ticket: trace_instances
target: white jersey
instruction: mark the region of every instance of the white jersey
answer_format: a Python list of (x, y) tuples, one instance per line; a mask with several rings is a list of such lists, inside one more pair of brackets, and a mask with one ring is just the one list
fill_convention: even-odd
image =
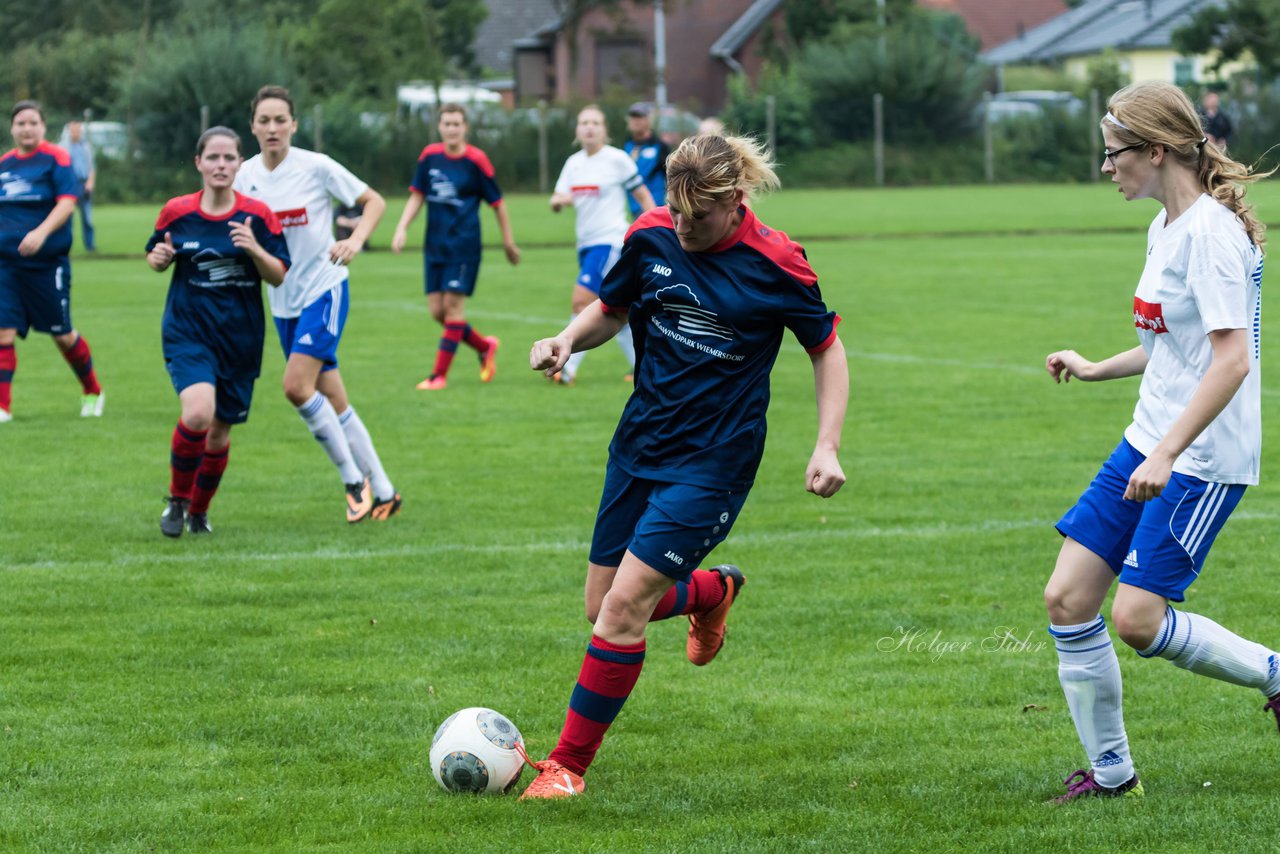
[(1231, 210), (1204, 194), (1186, 211), (1166, 227), (1166, 211), (1158, 213), (1149, 230), (1147, 261), (1134, 298), (1134, 317), (1139, 339), (1150, 360), (1143, 374), (1133, 421), (1124, 436), (1139, 451), (1148, 456), (1186, 408), (1213, 360), (1208, 332), (1241, 328), (1247, 331), (1250, 370), (1242, 385), (1224, 409), (1175, 461), (1172, 470), (1212, 482), (1257, 485), (1261, 450), (1260, 351), (1260, 291), (1263, 261), (1261, 251), (1250, 242), (1241, 222)]
[(567, 159), (555, 187), (555, 193), (571, 193), (576, 211), (576, 239), (578, 248), (600, 245), (622, 246), (628, 226), (626, 195), (642, 185), (643, 181), (633, 160), (621, 150), (611, 146), (604, 146), (592, 156), (580, 150)]
[(334, 243), (332, 199), (336, 197), (346, 205), (353, 205), (368, 186), (327, 155), (295, 147), (290, 149), (284, 160), (273, 171), (267, 168), (260, 153), (244, 162), (235, 179), (234, 188), (243, 194), (263, 201), (275, 212), (281, 223), (292, 261), (283, 283), (268, 290), (272, 315), (281, 318), (298, 317), (304, 308), (323, 294), (340, 285), (348, 277), (346, 268), (332, 263), (327, 252)]

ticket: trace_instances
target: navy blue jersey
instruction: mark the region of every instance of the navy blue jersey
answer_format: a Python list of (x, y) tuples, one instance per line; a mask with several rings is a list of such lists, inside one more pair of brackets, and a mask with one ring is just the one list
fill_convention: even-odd
[[(79, 183), (72, 168), (68, 151), (43, 140), (34, 151), (24, 156), (16, 148), (0, 156), (0, 257), (20, 257), (18, 247), (23, 238), (45, 220), (61, 198), (78, 198)], [(54, 259), (68, 254), (73, 238), (69, 219), (50, 235), (33, 259)]]
[(250, 256), (231, 242), (230, 224), (252, 217), (252, 228), (259, 244), (288, 268), (291, 263), (281, 225), (275, 214), (261, 201), (236, 193), (234, 206), (229, 213), (215, 217), (200, 210), (201, 192), (171, 199), (162, 210), (146, 247), (148, 253), (170, 233), (176, 254), (162, 322), (165, 357), (193, 342), (212, 351), (229, 378), (259, 375), (264, 331), (264, 313), (261, 289), (261, 277)]
[(599, 295), (605, 312), (628, 311), (636, 349), (635, 390), (625, 408), (609, 450), (614, 461), (634, 477), (735, 491), (751, 486), (764, 449), (770, 373), (787, 327), (810, 353), (820, 353), (835, 341), (839, 317), (825, 306), (802, 247), (758, 221), (745, 206), (741, 226), (710, 250), (691, 254), (680, 247), (668, 209), (660, 206), (642, 215), (630, 228), (619, 260), (606, 276)]
[[(665, 206), (666, 184), (665, 163), (671, 151), (666, 143), (652, 133), (649, 138), (638, 143), (630, 137), (624, 144), (624, 151), (633, 159), (644, 182), (653, 197), (655, 206)], [(632, 217), (638, 217), (641, 212), (640, 204), (629, 193), (627, 197)]]
[(484, 152), (468, 144), (461, 156), (449, 156), (443, 143), (435, 143), (423, 149), (409, 189), (424, 196), (427, 204), (425, 250), (429, 263), (440, 263), (479, 260), (481, 255), (481, 232), (478, 211), (481, 199), (495, 206), (502, 202), (502, 193), (494, 178), (493, 167)]

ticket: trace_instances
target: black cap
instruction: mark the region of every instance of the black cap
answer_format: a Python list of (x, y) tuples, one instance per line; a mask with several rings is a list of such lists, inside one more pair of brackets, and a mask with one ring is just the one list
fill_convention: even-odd
[(636, 102), (631, 105), (628, 110), (628, 116), (647, 117), (651, 115), (652, 111), (652, 105), (646, 102)]

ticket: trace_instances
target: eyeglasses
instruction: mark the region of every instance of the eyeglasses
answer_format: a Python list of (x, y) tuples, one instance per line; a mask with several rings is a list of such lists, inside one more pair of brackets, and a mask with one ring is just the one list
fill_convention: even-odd
[(1149, 143), (1141, 142), (1137, 144), (1124, 147), (1114, 150), (1104, 149), (1104, 159), (1109, 161), (1114, 169), (1116, 167), (1115, 158), (1121, 154), (1133, 150), (1145, 147)]

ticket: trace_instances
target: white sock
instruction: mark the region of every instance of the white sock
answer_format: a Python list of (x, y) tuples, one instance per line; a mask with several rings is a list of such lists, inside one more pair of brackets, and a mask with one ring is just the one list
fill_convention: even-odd
[(339, 471), (344, 485), (363, 483), (364, 477), (354, 460), (344, 431), (333, 407), (325, 395), (318, 391), (303, 405), (296, 408), (298, 412), (315, 438), (321, 445)]
[(1206, 617), (1176, 610), (1169, 605), (1156, 638), (1148, 648), (1138, 652), (1142, 657), (1161, 657), (1186, 670), (1237, 685), (1257, 688), (1270, 698), (1280, 691), (1280, 655), (1261, 645), (1238, 636)]
[(371, 489), (375, 498), (384, 501), (394, 498), (395, 489), (385, 472), (367, 429), (353, 407), (349, 406), (347, 410), (337, 416), (346, 436), (349, 447), (359, 468), (370, 479)]
[(631, 369), (634, 371), (636, 358), (633, 336), (629, 324), (625, 324), (615, 338), (626, 358)]
[[(576, 375), (579, 366), (585, 355), (585, 351), (580, 351), (571, 355), (561, 372), (562, 381), (566, 383), (571, 382)], [(571, 316), (571, 321), (577, 317), (578, 313), (574, 312)]]
[(1051, 625), (1048, 630), (1054, 638), (1059, 657), (1059, 678), (1081, 742), (1086, 751), (1097, 782), (1106, 788), (1114, 788), (1128, 781), (1134, 774), (1122, 713), (1122, 687), (1118, 661), (1104, 619), (1099, 615), (1094, 621), (1078, 625)]

